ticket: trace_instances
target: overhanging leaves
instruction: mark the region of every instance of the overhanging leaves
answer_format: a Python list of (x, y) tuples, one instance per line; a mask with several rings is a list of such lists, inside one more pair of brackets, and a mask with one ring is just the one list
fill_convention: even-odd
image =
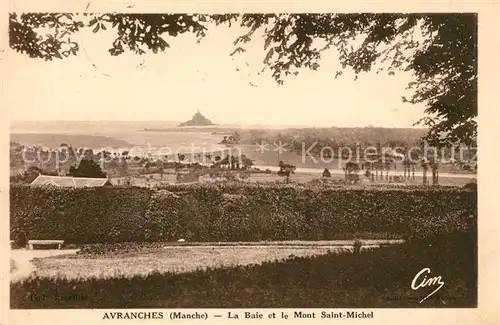
[[(247, 30), (233, 42), (236, 47), (232, 56), (245, 51), (244, 45), (252, 41), (258, 31), (263, 34), (265, 55), (262, 60), (278, 84), (283, 84), (289, 74), (297, 75), (302, 67), (315, 70), (320, 67), (322, 51), (334, 48), (338, 53), (342, 69), (350, 67), (357, 75), (370, 71), (377, 65), (376, 73), (385, 70), (392, 75), (399, 71), (411, 71), (416, 79), (407, 87), (413, 91), (413, 95), (404, 101), (426, 104), (426, 116), (417, 123), (430, 127), (428, 139), (435, 145), (446, 145), (457, 142), (472, 144), (477, 135), (477, 14), (377, 14), (373, 13), (345, 14), (220, 14), (214, 15), (192, 14), (94, 14), (87, 15), (30, 13), (20, 15), (10, 14), (10, 46), (17, 51), (35, 58), (49, 60), (74, 55), (78, 52), (78, 44), (65, 39), (86, 25), (95, 32), (114, 28), (117, 35), (109, 51), (111, 55), (119, 55), (128, 50), (144, 55), (146, 49), (154, 53), (163, 52), (170, 46), (162, 35), (173, 37), (186, 33), (193, 33), (198, 37), (198, 41), (206, 35), (207, 26), (225, 24), (231, 27), (236, 24)], [(50, 36), (41, 36), (36, 30), (41, 27), (55, 31)], [(341, 71), (332, 71), (332, 77), (341, 76)]]

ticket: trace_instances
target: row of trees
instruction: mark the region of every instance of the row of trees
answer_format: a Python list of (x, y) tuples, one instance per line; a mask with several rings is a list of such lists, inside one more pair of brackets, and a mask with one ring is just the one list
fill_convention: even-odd
[(279, 161), (278, 166), (279, 168), (278, 175), (281, 176), (285, 177), (286, 182), (289, 183), (290, 181), (290, 176), (295, 173), (296, 167), (296, 166), (286, 163), (283, 161)]
[[(151, 155), (139, 157), (130, 155), (129, 151), (117, 152), (110, 152), (106, 150), (100, 151), (96, 153), (91, 149), (75, 149), (70, 145), (63, 143), (56, 150), (50, 150), (39, 146), (27, 147), (17, 143), (11, 143), (10, 158), (10, 164), (12, 169), (21, 170), (25, 170), (30, 167), (35, 167), (47, 174), (85, 175), (89, 173), (79, 171), (77, 165), (83, 163), (82, 168), (87, 168), (88, 165), (102, 166), (107, 173), (119, 176), (125, 176), (129, 174), (129, 167), (142, 168), (147, 173), (155, 169), (161, 173), (164, 169), (173, 168), (173, 169), (192, 168), (196, 168), (201, 166), (199, 162), (186, 162), (187, 158), (186, 154), (166, 155), (161, 159), (156, 158)], [(201, 157), (200, 163), (206, 162), (215, 167), (234, 170), (237, 169), (248, 169), (253, 165), (253, 161), (245, 155), (240, 155), (228, 154), (223, 158), (219, 155), (215, 155), (208, 153)], [(88, 177), (100, 177), (105, 173), (96, 169)]]
[(222, 142), (221, 140), (221, 144), (239, 144), (240, 141), (242, 137), (241, 137), (240, 133), (235, 131), (234, 133), (228, 136), (224, 136)]
[[(389, 174), (393, 166), (396, 170), (396, 163), (389, 161), (384, 161), (379, 160), (379, 161), (360, 164), (351, 162), (347, 162), (346, 166), (343, 169), (345, 173), (345, 179), (349, 182), (355, 182), (359, 181), (358, 174), (360, 170), (365, 170), (365, 176), (369, 178), (373, 182), (379, 179), (379, 174), (382, 181), (384, 178), (384, 171), (386, 182), (390, 179)], [(430, 161), (426, 159), (422, 159), (421, 164), (423, 175), (423, 184), (428, 185), (427, 173), (430, 168), (432, 172), (432, 185), (439, 185), (439, 162), (434, 160)], [(403, 176), (396, 178), (403, 181), (410, 180), (415, 180), (415, 169), (416, 163), (409, 159), (405, 158), (402, 163), (403, 167)], [(323, 173), (323, 177), (331, 177), (329, 170), (325, 169)]]

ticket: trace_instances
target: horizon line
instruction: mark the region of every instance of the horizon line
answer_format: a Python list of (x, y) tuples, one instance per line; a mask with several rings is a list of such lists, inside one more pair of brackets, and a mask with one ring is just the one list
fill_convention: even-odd
[[(185, 126), (181, 127), (179, 126), (165, 127), (168, 128), (210, 128), (210, 127), (214, 128), (226, 126), (250, 126), (273, 127), (305, 128), (373, 128), (396, 129), (420, 129), (424, 130), (429, 128), (428, 127), (416, 126), (385, 126), (371, 125), (345, 126), (337, 126), (333, 125), (329, 126), (319, 125), (306, 125), (284, 124), (269, 124), (232, 122), (234, 123), (215, 123), (214, 125), (196, 126)], [(65, 119), (57, 120), (59, 119), (45, 120), (27, 120), (11, 119), (10, 124), (18, 122), (41, 123), (56, 122), (60, 123), (64, 122), (83, 123), (103, 123), (107, 122), (116, 123), (138, 123), (151, 122), (160, 123), (164, 122), (177, 123), (182, 123), (182, 121), (170, 120), (75, 120)]]

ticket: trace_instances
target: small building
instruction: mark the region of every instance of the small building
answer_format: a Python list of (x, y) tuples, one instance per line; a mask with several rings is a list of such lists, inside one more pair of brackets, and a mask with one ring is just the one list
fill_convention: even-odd
[(84, 187), (97, 187), (112, 186), (111, 182), (106, 178), (89, 178), (81, 177), (59, 176), (39, 175), (29, 186), (46, 186), (69, 187), (79, 188)]

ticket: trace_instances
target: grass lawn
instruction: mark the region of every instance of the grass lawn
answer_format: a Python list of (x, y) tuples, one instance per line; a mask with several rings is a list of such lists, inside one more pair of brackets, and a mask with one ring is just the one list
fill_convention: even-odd
[[(331, 253), (310, 257), (297, 257), (283, 261), (267, 262), (257, 265), (251, 265), (215, 268), (184, 273), (154, 273), (147, 276), (136, 276), (90, 279), (32, 278), (22, 282), (10, 284), (11, 309), (34, 308), (333, 308), (416, 308), (421, 307), (468, 308), (477, 307), (477, 242), (473, 234), (462, 234), (457, 236), (440, 236), (439, 238), (364, 251), (358, 254), (347, 253), (341, 254)], [(434, 288), (411, 289), (411, 281), (422, 268), (430, 268), (432, 276), (441, 276), (445, 284), (436, 294), (419, 305), (418, 300), (430, 293)]]
[[(456, 178), (452, 177), (439, 177), (439, 185), (444, 186), (463, 186), (468, 183), (476, 182), (476, 177), (471, 175), (471, 177)], [(250, 175), (249, 181), (254, 182), (266, 182), (273, 181), (271, 182), (279, 181), (283, 182), (285, 178), (276, 174), (255, 173)], [(423, 177), (417, 175), (414, 180), (409, 180), (404, 183), (390, 183), (384, 179), (385, 180), (377, 180), (372, 183), (366, 177), (360, 173), (360, 179), (362, 180), (362, 184), (366, 185), (375, 184), (393, 184), (422, 185), (423, 181)], [(306, 183), (315, 180), (323, 179), (319, 174), (305, 173), (295, 173), (290, 178), (291, 182)], [(332, 174), (330, 181), (341, 181), (345, 180), (345, 176), (340, 174)], [(428, 175), (428, 181), (430, 185), (432, 181), (432, 175)]]
[(103, 278), (145, 276), (156, 272), (163, 273), (169, 272), (176, 273), (189, 272), (202, 269), (227, 267), (241, 265), (260, 264), (267, 261), (282, 260), (292, 256), (307, 257), (326, 254), (333, 248), (329, 247), (304, 247), (286, 248), (264, 247), (192, 247), (170, 246), (165, 248), (159, 247), (152, 247), (128, 251), (109, 251), (101, 255), (89, 254), (71, 255), (38, 259), (33, 262), (36, 267), (36, 275), (40, 277), (76, 279)]

